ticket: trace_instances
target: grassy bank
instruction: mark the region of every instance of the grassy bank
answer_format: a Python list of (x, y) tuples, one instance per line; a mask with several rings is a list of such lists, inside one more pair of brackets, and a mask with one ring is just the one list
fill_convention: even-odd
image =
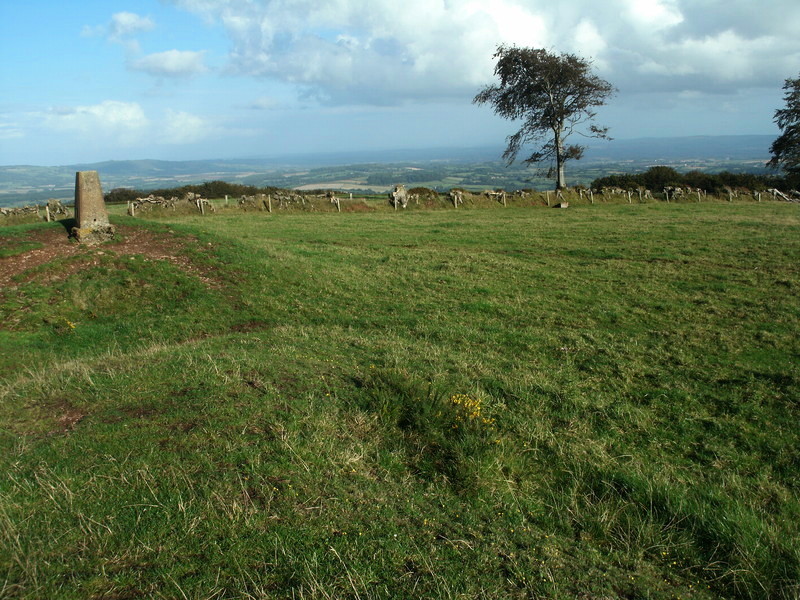
[[(800, 364), (800, 216), (793, 204), (586, 205), (566, 210), (528, 209), (307, 214), (233, 213), (150, 222), (114, 217), (128, 234), (147, 231), (150, 256), (110, 244), (22, 270), (0, 291), (0, 596), (32, 598), (270, 598), (497, 598), (795, 598), (800, 580), (800, 434), (797, 430)], [(2, 230), (0, 261), (30, 253), (48, 224)]]

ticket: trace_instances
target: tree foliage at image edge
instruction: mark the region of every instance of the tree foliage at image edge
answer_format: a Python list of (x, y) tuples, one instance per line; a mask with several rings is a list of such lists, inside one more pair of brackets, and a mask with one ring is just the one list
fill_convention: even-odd
[(783, 87), (786, 92), (784, 99), (786, 103), (786, 108), (776, 110), (774, 120), (783, 133), (773, 142), (770, 150), (773, 158), (766, 164), (774, 169), (781, 168), (788, 173), (795, 173), (800, 174), (800, 75), (797, 79), (787, 78)]

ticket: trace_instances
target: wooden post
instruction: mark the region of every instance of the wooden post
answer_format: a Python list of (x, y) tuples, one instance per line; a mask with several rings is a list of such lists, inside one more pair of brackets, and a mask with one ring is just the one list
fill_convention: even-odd
[(632, 199), (631, 201), (632, 196), (632, 192), (629, 190), (627, 192), (628, 196), (628, 200), (629, 204), (632, 204)]
[(49, 207), (49, 205), (45, 205), (46, 219), (47, 223), (51, 222), (51, 217)]
[(271, 213), (272, 213), (271, 195), (268, 195), (268, 212)]
[(226, 193), (225, 198), (225, 205), (227, 206), (229, 201), (228, 196)]
[(549, 208), (550, 205), (550, 199), (549, 195), (550, 193), (548, 189), (546, 192), (546, 203)]
[(593, 205), (594, 203), (593, 195), (593, 191), (591, 190), (589, 190), (590, 203)]
[(340, 201), (337, 196), (337, 198), (335, 198), (337, 210), (337, 212), (341, 212), (340, 205)]
[(507, 206), (506, 201), (506, 195), (505, 191), (502, 192), (502, 196), (503, 206), (505, 207)]
[(728, 191), (729, 198), (729, 202), (732, 202), (732, 193), (729, 189)]
[(642, 203), (642, 192), (640, 187), (637, 191), (638, 191), (639, 201), (639, 203)]
[(761, 192), (757, 192), (757, 201), (760, 202), (761, 202)]
[(699, 203), (701, 200), (701, 192), (698, 188), (697, 193), (697, 202)]

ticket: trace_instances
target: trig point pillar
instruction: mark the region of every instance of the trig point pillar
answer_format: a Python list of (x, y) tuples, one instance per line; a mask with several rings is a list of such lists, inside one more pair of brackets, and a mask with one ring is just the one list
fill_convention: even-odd
[(72, 231), (72, 235), (81, 242), (90, 244), (97, 243), (113, 239), (114, 235), (114, 228), (109, 222), (99, 178), (97, 171), (76, 172), (75, 197), (75, 218), (78, 224)]

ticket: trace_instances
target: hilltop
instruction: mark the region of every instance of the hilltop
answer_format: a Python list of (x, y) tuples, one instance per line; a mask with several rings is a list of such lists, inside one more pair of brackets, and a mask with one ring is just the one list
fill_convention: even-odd
[(383, 199), (356, 201), (340, 213), (324, 198), (272, 213), (217, 204), (214, 214), (149, 213), (145, 219), (111, 215), (120, 237), (115, 242), (90, 248), (67, 241), (68, 221), (0, 228), (0, 594), (17, 598), (499, 598), (793, 599), (800, 584), (798, 369), (800, 222), (796, 204), (766, 200), (572, 203), (568, 210), (547, 209), (542, 203), (504, 207), (497, 202), (429, 210), (421, 203), (396, 212)]

